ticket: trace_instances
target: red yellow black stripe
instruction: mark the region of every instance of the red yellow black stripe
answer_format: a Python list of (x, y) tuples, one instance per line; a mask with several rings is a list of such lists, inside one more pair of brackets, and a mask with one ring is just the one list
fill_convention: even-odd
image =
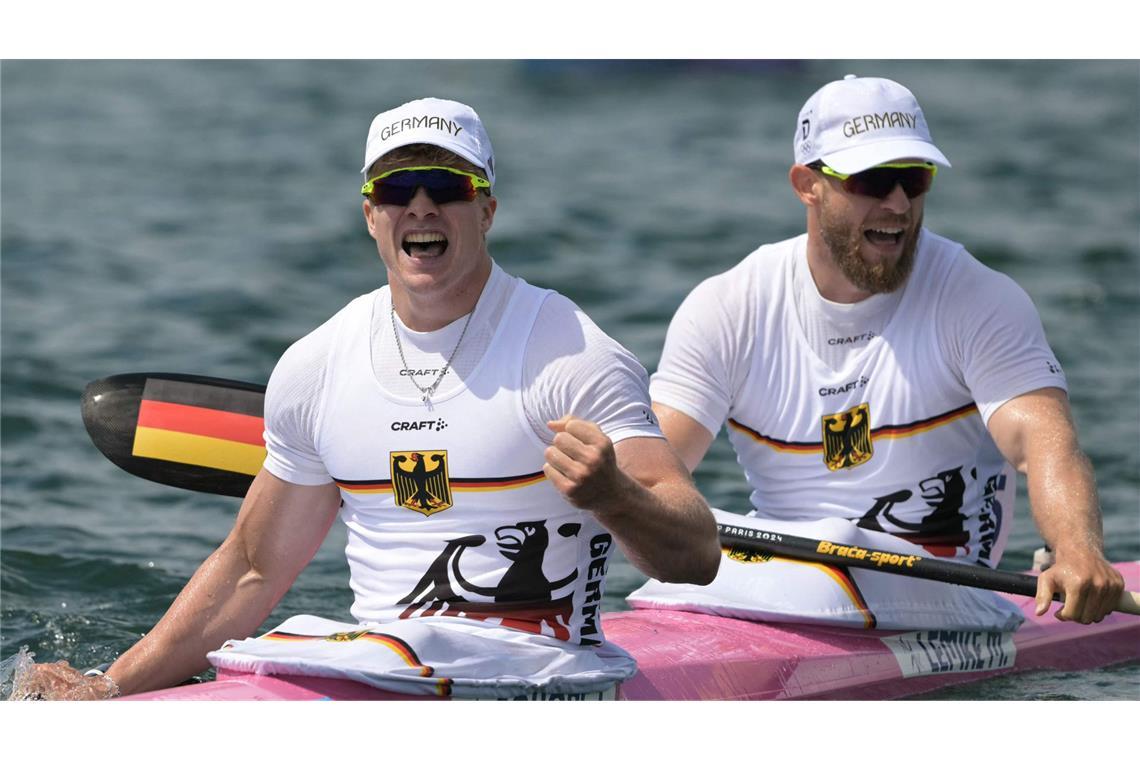
[(729, 417), (727, 424), (732, 428), (750, 437), (759, 443), (767, 445), (778, 450), (790, 453), (823, 453), (823, 443), (783, 441), (763, 434)]
[(216, 438), (258, 446), (263, 446), (264, 421), (262, 417), (195, 406), (143, 399), (140, 404), (137, 426)]
[[(402, 639), (393, 635), (376, 632), (368, 632), (358, 635), (354, 632), (349, 632), (344, 639), (338, 639), (334, 636), (297, 634), (284, 631), (273, 631), (258, 637), (263, 640), (287, 642), (323, 640), (338, 643), (345, 641), (367, 641), (384, 646), (399, 656), (407, 665), (419, 669), (419, 676), (430, 679), (435, 672), (433, 667), (424, 664), (410, 645)], [(452, 680), (448, 678), (438, 678), (435, 688), (439, 696), (450, 696)]]
[(722, 553), (739, 562), (785, 562), (814, 568), (822, 572), (837, 584), (858, 610), (863, 618), (865, 628), (872, 629), (877, 627), (877, 620), (848, 570), (844, 567), (773, 555), (766, 552), (732, 547), (722, 547)]
[(131, 452), (133, 456), (173, 462), (256, 476), (265, 458), (263, 439), (262, 395), (254, 392), (160, 379), (149, 379), (142, 393)]
[[(452, 492), (492, 492), (520, 488), (532, 485), (545, 479), (545, 472), (540, 471), (521, 475), (492, 478), (451, 478), (449, 482)], [(338, 486), (345, 491), (356, 494), (392, 493), (392, 481), (388, 479), (366, 480), (354, 480), (334, 479)]]
[[(963, 406), (935, 416), (914, 422), (892, 425), (884, 425), (872, 429), (870, 434), (873, 440), (909, 437), (932, 430), (978, 412), (977, 406), (972, 402)], [(767, 436), (731, 418), (726, 422), (730, 427), (760, 443), (785, 453), (823, 454), (823, 442), (786, 441)]]
[(922, 433), (953, 422), (957, 420), (979, 412), (976, 404), (970, 403), (961, 407), (927, 419), (907, 424), (893, 425), (885, 425), (878, 428), (873, 428), (871, 432), (872, 438), (902, 438)]
[(367, 494), (388, 493), (392, 492), (392, 481), (389, 479), (381, 480), (353, 481), (337, 479), (333, 479), (342, 490), (356, 494)]
[(860, 612), (864, 619), (864, 627), (871, 630), (877, 626), (877, 619), (868, 606), (866, 601), (857, 585), (847, 569), (841, 566), (834, 566), (816, 563), (803, 563), (815, 566), (833, 579), (843, 590)]
[(514, 489), (532, 485), (545, 479), (545, 473), (541, 470), (537, 472), (514, 476), (494, 478), (451, 478), (450, 483), (452, 491), (485, 492)]

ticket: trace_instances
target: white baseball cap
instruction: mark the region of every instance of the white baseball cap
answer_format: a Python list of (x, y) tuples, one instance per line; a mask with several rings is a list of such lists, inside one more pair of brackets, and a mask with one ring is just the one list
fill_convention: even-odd
[(427, 98), (412, 101), (377, 115), (372, 121), (366, 143), (363, 173), (380, 158), (394, 149), (416, 143), (431, 144), (453, 152), (486, 172), (488, 181), (493, 185), (495, 180), (494, 157), (490, 140), (479, 117), (473, 109), (459, 102), (434, 98)]
[(905, 87), (889, 79), (849, 76), (823, 86), (811, 96), (799, 113), (794, 140), (794, 162), (805, 165), (819, 160), (843, 174), (853, 174), (880, 164), (907, 158), (917, 158), (950, 167), (950, 163), (933, 143), (924, 115), (913, 94)]

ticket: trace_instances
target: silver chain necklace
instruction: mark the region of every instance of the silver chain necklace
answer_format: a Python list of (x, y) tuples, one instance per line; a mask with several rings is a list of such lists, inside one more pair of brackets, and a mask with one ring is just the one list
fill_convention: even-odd
[(460, 336), (450, 356), (439, 372), (433, 384), (426, 388), (419, 385), (407, 364), (400, 339), (395, 313), (394, 306), (390, 309), (390, 316), (394, 335), (399, 355), (408, 378), (421, 394), (424, 405), (431, 408), (431, 397), (437, 389), (450, 368), (452, 360), (454, 359), (463, 340), (474, 312), (474, 309), (469, 313)]

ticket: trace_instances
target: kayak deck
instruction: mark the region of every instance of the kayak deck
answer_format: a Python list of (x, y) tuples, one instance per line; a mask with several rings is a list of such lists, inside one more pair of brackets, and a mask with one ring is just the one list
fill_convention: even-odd
[[(805, 625), (771, 624), (672, 610), (637, 610), (604, 614), (606, 637), (624, 648), (638, 660), (639, 672), (619, 687), (618, 699), (631, 700), (889, 699), (915, 695), (952, 685), (1031, 670), (1087, 670), (1140, 659), (1140, 617), (1115, 612), (1100, 623), (1089, 626), (1059, 621), (1053, 615), (1059, 604), (1042, 617), (1034, 616), (1034, 599), (1009, 596), (1024, 612), (1026, 620), (1016, 633), (970, 632), (898, 632)], [(352, 681), (300, 676), (261, 676), (220, 670), (216, 681), (168, 689), (124, 698), (139, 700), (389, 700), (438, 699), (385, 692)], [(1140, 562), (1116, 563), (1128, 588), (1140, 588)]]

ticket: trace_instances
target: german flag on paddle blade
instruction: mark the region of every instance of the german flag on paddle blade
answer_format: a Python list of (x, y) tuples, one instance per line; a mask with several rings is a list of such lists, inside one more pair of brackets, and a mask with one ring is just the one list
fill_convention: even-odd
[(265, 451), (262, 439), (264, 386), (201, 376), (164, 373), (115, 375), (89, 384), (83, 393), (82, 408), (85, 425), (98, 449), (113, 462), (130, 473), (165, 484), (211, 493), (243, 496), (264, 461)]

